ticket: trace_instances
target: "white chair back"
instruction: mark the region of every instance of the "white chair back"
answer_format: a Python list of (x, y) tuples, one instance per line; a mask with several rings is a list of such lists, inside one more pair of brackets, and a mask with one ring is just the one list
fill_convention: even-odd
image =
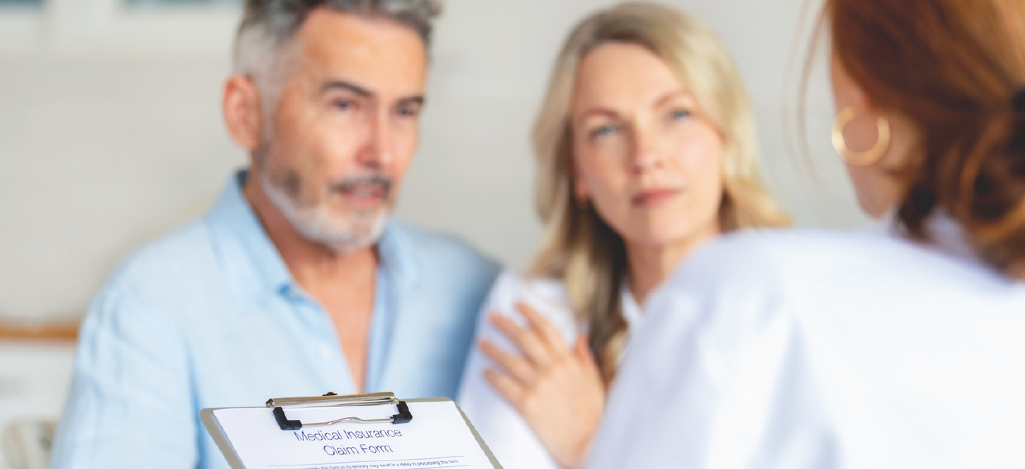
[(14, 421), (7, 426), (0, 435), (0, 452), (4, 457), (6, 465), (0, 467), (15, 469), (48, 469), (57, 421), (48, 419), (26, 420)]

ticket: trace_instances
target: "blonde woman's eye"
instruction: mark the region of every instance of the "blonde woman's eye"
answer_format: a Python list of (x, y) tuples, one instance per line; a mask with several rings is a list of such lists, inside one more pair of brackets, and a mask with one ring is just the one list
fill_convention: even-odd
[(592, 138), (598, 138), (613, 135), (616, 131), (616, 127), (612, 125), (604, 125), (593, 130), (591, 133)]
[(671, 112), (670, 116), (672, 120), (684, 120), (690, 117), (692, 115), (688, 110), (679, 109)]

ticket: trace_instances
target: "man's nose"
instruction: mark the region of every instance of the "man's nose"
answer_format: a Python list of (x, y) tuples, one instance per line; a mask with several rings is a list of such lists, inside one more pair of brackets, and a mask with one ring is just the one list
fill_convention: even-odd
[(366, 143), (361, 155), (360, 162), (365, 165), (377, 168), (385, 166), (395, 159), (395, 135), (393, 126), (387, 112), (377, 112), (370, 120), (366, 136)]

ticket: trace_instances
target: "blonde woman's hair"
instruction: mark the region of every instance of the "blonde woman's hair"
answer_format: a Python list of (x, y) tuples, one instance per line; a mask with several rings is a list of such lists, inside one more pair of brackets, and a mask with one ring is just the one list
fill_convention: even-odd
[(589, 324), (589, 346), (607, 384), (614, 378), (628, 326), (622, 312), (620, 290), (628, 272), (623, 239), (589, 207), (580, 207), (574, 203), (571, 173), (573, 142), (570, 115), (579, 64), (589, 52), (606, 43), (625, 43), (643, 46), (661, 58), (695, 97), (704, 114), (720, 132), (724, 141), (722, 164), (724, 191), (719, 212), (720, 226), (724, 232), (750, 227), (786, 226), (790, 221), (778, 208), (761, 183), (757, 170), (757, 138), (752, 114), (743, 83), (732, 59), (711, 30), (693, 17), (668, 7), (642, 3), (629, 3), (598, 12), (586, 18), (573, 30), (556, 62), (545, 100), (535, 125), (533, 141), (538, 164), (536, 208), (546, 227), (546, 234), (530, 275), (559, 279), (564, 282), (570, 303), (579, 321)]

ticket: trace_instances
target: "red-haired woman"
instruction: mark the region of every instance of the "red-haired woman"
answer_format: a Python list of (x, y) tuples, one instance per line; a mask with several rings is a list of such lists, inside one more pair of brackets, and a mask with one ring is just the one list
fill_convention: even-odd
[(832, 140), (846, 163), (864, 211), (883, 219), (885, 229), (854, 234), (802, 232), (726, 236), (698, 251), (646, 305), (644, 321), (620, 370), (591, 461), (593, 468), (688, 467), (858, 468), (1025, 467), (1025, 3), (1021, 0), (826, 0), (824, 20), (831, 34), (832, 84), (838, 113)]

